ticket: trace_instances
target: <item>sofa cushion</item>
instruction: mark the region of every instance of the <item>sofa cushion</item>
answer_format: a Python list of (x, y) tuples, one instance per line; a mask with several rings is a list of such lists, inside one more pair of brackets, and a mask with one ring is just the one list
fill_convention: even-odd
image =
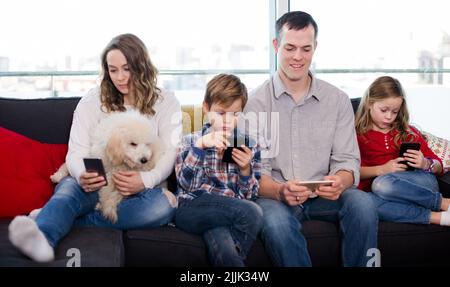
[(449, 140), (438, 137), (431, 134), (427, 132), (422, 132), (422, 133), (425, 138), (430, 149), (441, 159), (443, 164), (444, 172), (450, 171), (450, 147)]
[(49, 179), (50, 175), (54, 173), (64, 161), (67, 150), (67, 144), (44, 144), (28, 138), (16, 133), (0, 127), (0, 150), (1, 154), (0, 167), (0, 218), (11, 217), (21, 214), (27, 214), (32, 210), (36, 208), (41, 208), (48, 200), (53, 193), (54, 185)]
[(44, 143), (67, 144), (69, 139), (70, 129), (72, 122), (73, 112), (80, 99), (79, 97), (69, 98), (58, 98), (35, 99), (20, 99), (0, 98), (0, 126), (16, 132), (30, 138)]
[[(172, 226), (166, 226), (155, 229), (131, 230), (125, 232), (124, 236), (126, 255), (125, 262), (126, 266), (139, 266), (192, 267), (204, 267), (209, 265), (206, 252), (206, 248), (201, 236), (187, 233)], [(312, 261), (315, 266), (339, 266), (340, 262), (340, 242), (337, 225), (332, 223), (320, 221), (308, 221), (303, 224), (303, 230), (308, 243)], [(250, 267), (266, 267), (272, 265), (269, 258), (266, 253), (262, 242), (259, 238), (253, 245), (246, 259), (246, 265)]]
[[(79, 263), (81, 267), (105, 266), (103, 267), (123, 266), (124, 260), (124, 249), (123, 244), (122, 231), (118, 230), (94, 227), (74, 227), (71, 231), (60, 243), (56, 249), (55, 256), (55, 261), (48, 263), (38, 263), (21, 254), (8, 240), (8, 230), (9, 220), (0, 220), (0, 267), (20, 267), (24, 266), (33, 267), (57, 266), (61, 267), (72, 266), (76, 266), (75, 263)], [(75, 257), (77, 252), (73, 254), (72, 250), (79, 250), (79, 261)]]

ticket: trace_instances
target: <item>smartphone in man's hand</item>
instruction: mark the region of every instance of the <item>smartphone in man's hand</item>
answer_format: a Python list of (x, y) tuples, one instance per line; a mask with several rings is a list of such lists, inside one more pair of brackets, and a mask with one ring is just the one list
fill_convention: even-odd
[(85, 158), (83, 159), (85, 167), (85, 168), (87, 172), (97, 172), (99, 176), (103, 176), (106, 182), (106, 185), (108, 185), (105, 169), (101, 159), (97, 158)]
[[(420, 150), (420, 143), (416, 142), (406, 142), (401, 144), (399, 153), (399, 157), (404, 157), (404, 154), (408, 149), (413, 150)], [(407, 165), (407, 171), (411, 171), (415, 170), (415, 168), (409, 165), (407, 161), (405, 160), (398, 163)]]

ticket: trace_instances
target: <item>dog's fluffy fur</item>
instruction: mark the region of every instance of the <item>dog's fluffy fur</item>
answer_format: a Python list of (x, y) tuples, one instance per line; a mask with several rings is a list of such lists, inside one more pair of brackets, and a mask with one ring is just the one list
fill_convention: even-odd
[[(149, 171), (154, 168), (155, 164), (164, 153), (164, 146), (162, 142), (156, 134), (156, 127), (152, 125), (148, 118), (135, 111), (128, 111), (126, 112), (114, 113), (101, 121), (94, 131), (91, 142), (91, 157), (97, 158), (101, 158), (104, 165), (107, 176), (108, 185), (103, 187), (99, 191), (99, 202), (96, 208), (100, 210), (104, 217), (114, 223), (118, 220), (117, 211), (117, 207), (124, 196), (118, 192), (112, 179), (112, 173), (119, 171)], [(61, 167), (51, 178), (55, 181), (62, 178), (61, 174), (66, 172), (66, 167)]]

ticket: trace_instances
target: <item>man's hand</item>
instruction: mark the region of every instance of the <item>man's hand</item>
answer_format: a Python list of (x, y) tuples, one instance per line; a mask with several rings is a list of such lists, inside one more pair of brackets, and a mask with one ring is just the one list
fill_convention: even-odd
[(80, 176), (80, 184), (84, 191), (87, 192), (92, 192), (100, 189), (101, 187), (106, 185), (106, 181), (104, 177), (103, 176), (99, 176), (97, 172), (83, 172)]
[(316, 194), (321, 197), (326, 199), (333, 200), (337, 200), (345, 189), (347, 188), (343, 178), (339, 175), (334, 175), (330, 176), (326, 176), (325, 175), (324, 180), (330, 180), (334, 183), (330, 186), (323, 186), (325, 185), (319, 186), (316, 190)]
[(287, 182), (282, 184), (282, 185), (279, 190), (280, 200), (285, 202), (287, 205), (292, 206), (297, 206), (301, 204), (307, 200), (312, 193), (312, 191), (306, 187), (304, 186), (298, 185), (295, 180), (290, 180)]
[(123, 196), (127, 196), (135, 194), (141, 191), (145, 188), (139, 172), (135, 171), (121, 171), (113, 173), (112, 178), (118, 190)]

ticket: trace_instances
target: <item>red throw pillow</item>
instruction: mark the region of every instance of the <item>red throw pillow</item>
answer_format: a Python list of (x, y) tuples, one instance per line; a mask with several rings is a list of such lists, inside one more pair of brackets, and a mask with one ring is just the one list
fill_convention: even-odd
[(36, 141), (1, 127), (0, 128), (0, 218), (11, 217), (22, 214), (28, 214), (32, 209), (40, 208), (46, 203), (53, 193), (54, 189), (54, 185), (49, 178), (59, 167), (64, 162), (67, 151), (67, 144), (47, 144)]

